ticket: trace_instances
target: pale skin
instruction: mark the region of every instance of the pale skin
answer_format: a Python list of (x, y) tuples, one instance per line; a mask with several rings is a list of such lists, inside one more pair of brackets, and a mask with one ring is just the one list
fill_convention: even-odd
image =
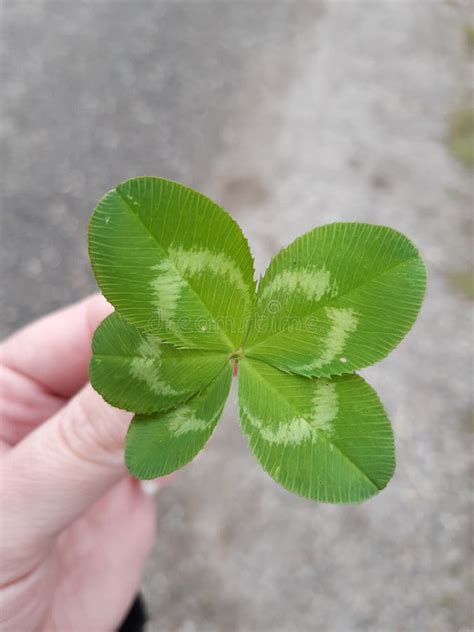
[(1, 406), (0, 429), (1, 468), (0, 577), (0, 629), (10, 632), (112, 632), (120, 625), (137, 592), (144, 565), (155, 540), (155, 506), (152, 498), (137, 481), (127, 475), (123, 460), (124, 437), (132, 415), (107, 405), (86, 381), (92, 335), (96, 327), (113, 309), (102, 297), (95, 295), (79, 303), (41, 319), (8, 338), (0, 347), (0, 389)]

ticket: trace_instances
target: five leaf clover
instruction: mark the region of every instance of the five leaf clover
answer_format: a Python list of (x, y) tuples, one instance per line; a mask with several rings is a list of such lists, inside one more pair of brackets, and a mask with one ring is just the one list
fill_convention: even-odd
[(390, 423), (376, 392), (355, 372), (384, 358), (399, 343), (414, 323), (424, 296), (426, 277), (424, 264), (414, 245), (403, 235), (389, 227), (359, 223), (336, 223), (309, 230), (274, 257), (256, 289), (253, 262), (247, 241), (237, 223), (217, 204), (186, 186), (160, 178), (139, 177), (120, 184), (98, 203), (89, 226), (89, 254), (98, 285), (116, 311), (102, 322), (94, 336), (90, 375), (92, 384), (108, 403), (135, 413), (126, 438), (125, 459), (130, 473), (143, 480), (165, 475), (187, 464), (203, 447), (216, 426), (229, 392), (234, 366), (238, 362), (238, 396), (241, 425), (254, 455), (272, 478), (291, 491), (311, 499), (339, 503), (360, 502), (384, 489), (395, 468), (394, 441)]

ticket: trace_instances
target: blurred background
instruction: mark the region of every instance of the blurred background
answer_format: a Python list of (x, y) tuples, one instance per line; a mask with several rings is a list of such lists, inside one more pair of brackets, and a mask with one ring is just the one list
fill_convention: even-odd
[(307, 0), (166, 0), (4, 0), (1, 6), (2, 207), (1, 250), (3, 336), (38, 316), (96, 290), (86, 252), (87, 221), (97, 200), (118, 182), (137, 175), (159, 175), (192, 185), (220, 202), (244, 228), (261, 274), (271, 256), (300, 233), (324, 222), (358, 220), (387, 224), (406, 233), (417, 243), (429, 266), (429, 291), (419, 321), (401, 347), (380, 365), (363, 373), (382, 396), (395, 427), (398, 461), (396, 477), (382, 494), (361, 505), (349, 507), (318, 504), (291, 495), (272, 481), (251, 456), (239, 431), (234, 392), (206, 453), (184, 469), (158, 497), (159, 539), (142, 586), (153, 618), (149, 631), (411, 632), (472, 630), (471, 476), (473, 419), (471, 350), (473, 341), (472, 298), (474, 118), (471, 88), (474, 48), (474, 4), (452, 0)]

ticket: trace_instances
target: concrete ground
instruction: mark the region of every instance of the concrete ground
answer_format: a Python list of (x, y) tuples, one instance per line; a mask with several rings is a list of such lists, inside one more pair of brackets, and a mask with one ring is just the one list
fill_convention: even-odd
[(153, 617), (148, 631), (213, 632), (356, 632), (466, 632), (472, 628), (470, 487), (473, 421), (471, 352), (473, 339), (471, 266), (473, 181), (468, 166), (455, 158), (459, 120), (472, 104), (469, 82), (472, 73), (473, 5), (459, 1), (347, 0), (320, 1), (126, 0), (4, 0), (1, 11), (2, 193), (2, 334), (56, 307), (86, 295), (95, 288), (86, 253), (86, 225), (95, 201), (118, 182), (138, 174), (156, 174), (189, 183), (221, 202), (241, 224), (255, 253), (258, 271), (262, 273), (270, 256), (300, 233), (324, 222), (355, 219), (387, 224), (407, 233), (419, 246), (429, 266), (430, 283), (425, 305), (415, 329), (391, 358), (363, 373), (380, 393), (390, 413), (397, 439), (398, 468), (395, 478), (382, 494), (361, 506), (345, 507), (317, 504), (291, 495), (270, 480), (251, 456), (238, 428), (234, 394), (206, 453), (184, 469), (158, 499), (159, 540), (142, 585)]

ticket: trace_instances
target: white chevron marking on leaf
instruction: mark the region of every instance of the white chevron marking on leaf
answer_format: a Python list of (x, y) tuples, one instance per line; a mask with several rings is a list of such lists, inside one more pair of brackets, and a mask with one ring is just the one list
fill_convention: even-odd
[(336, 383), (323, 380), (317, 380), (315, 387), (315, 393), (313, 399), (314, 412), (311, 421), (311, 425), (316, 431), (320, 430), (332, 433), (333, 427), (332, 423), (337, 416), (339, 411), (338, 401), (336, 389)]
[(155, 297), (155, 303), (158, 309), (159, 316), (164, 320), (173, 320), (175, 316), (179, 299), (183, 291), (187, 286), (186, 282), (183, 280), (173, 265), (169, 260), (165, 259), (151, 268), (159, 274), (151, 281), (151, 287)]
[(307, 269), (289, 270), (284, 270), (275, 277), (264, 289), (262, 293), (263, 300), (279, 291), (284, 291), (290, 294), (294, 292), (298, 292), (304, 295), (307, 300), (320, 300), (322, 296), (330, 290), (330, 272), (324, 268), (317, 270)]
[(316, 441), (319, 433), (323, 432), (327, 436), (333, 432), (333, 422), (336, 418), (339, 410), (335, 383), (320, 380), (315, 383), (315, 392), (312, 403), (314, 408), (307, 418), (303, 417), (296, 417), (279, 424), (278, 428), (275, 430), (264, 424), (244, 406), (243, 410), (244, 414), (253, 426), (258, 429), (263, 439), (270, 443), (287, 444), (299, 444), (308, 439)]
[(130, 369), (132, 376), (145, 382), (154, 393), (158, 395), (177, 395), (186, 391), (177, 391), (160, 377), (160, 360), (161, 356), (160, 341), (147, 338), (140, 343), (138, 350), (139, 356), (132, 359)]
[(192, 408), (187, 406), (183, 406), (170, 413), (168, 425), (169, 431), (176, 436), (180, 436), (192, 432), (199, 432), (204, 430), (209, 426), (214, 423), (214, 418), (208, 419), (201, 419), (194, 414)]
[[(315, 359), (311, 362), (297, 367), (297, 370), (306, 373), (322, 367), (330, 363), (342, 353), (350, 335), (357, 328), (358, 320), (353, 309), (347, 308), (337, 308), (329, 307), (324, 310), (331, 321), (331, 325), (327, 334), (325, 348), (320, 357)], [(344, 364), (349, 360), (345, 357), (340, 357), (340, 362)]]
[(231, 258), (221, 252), (216, 252), (206, 249), (189, 249), (170, 247), (168, 251), (169, 256), (178, 271), (186, 277), (199, 276), (205, 272), (220, 276), (225, 276), (232, 285), (233, 285), (250, 300), (248, 287), (239, 268)]

